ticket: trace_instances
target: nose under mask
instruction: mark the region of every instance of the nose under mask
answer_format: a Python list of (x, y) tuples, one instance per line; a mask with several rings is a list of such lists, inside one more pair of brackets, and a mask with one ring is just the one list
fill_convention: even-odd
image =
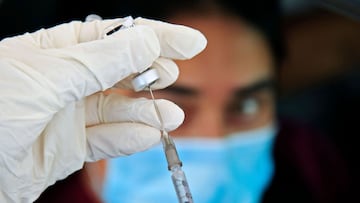
[[(261, 197), (273, 174), (274, 169), (272, 155), (272, 148), (276, 132), (276, 127), (272, 125), (249, 131), (234, 133), (229, 135), (222, 139), (187, 138), (185, 139), (177, 138), (175, 141), (180, 158), (183, 163), (183, 169), (186, 174), (189, 185), (193, 196), (194, 202), (207, 203), (226, 203), (230, 202), (247, 203), (251, 203), (260, 202)], [(167, 165), (161, 144), (147, 151), (124, 157), (109, 160), (107, 171), (102, 193), (104, 202), (109, 203), (132, 203), (145, 202), (150, 203), (155, 202), (178, 202), (177, 197), (172, 184), (170, 173), (167, 169)]]

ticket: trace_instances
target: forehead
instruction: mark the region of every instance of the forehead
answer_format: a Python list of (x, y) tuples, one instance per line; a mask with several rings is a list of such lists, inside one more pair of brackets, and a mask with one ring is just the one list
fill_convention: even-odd
[(239, 20), (229, 17), (217, 15), (202, 17), (182, 17), (174, 18), (172, 22), (190, 26), (201, 31), (207, 37), (208, 44), (205, 50), (197, 56), (190, 60), (182, 61), (176, 61), (180, 68), (180, 75), (177, 83), (188, 85), (204, 85), (209, 86), (209, 82), (231, 86), (245, 86), (250, 85), (259, 80), (270, 77), (272, 73), (272, 59), (267, 45), (260, 34)]

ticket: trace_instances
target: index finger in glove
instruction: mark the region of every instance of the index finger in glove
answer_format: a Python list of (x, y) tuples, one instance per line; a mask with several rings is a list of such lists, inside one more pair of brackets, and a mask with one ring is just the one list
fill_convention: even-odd
[(204, 35), (199, 31), (186, 26), (172, 24), (160, 21), (152, 20), (139, 17), (135, 19), (135, 25), (144, 25), (149, 26), (154, 29), (160, 42), (161, 50), (161, 56), (169, 58), (178, 59), (189, 59), (193, 57), (202, 51), (206, 47), (207, 41)]
[[(205, 37), (198, 31), (189, 27), (153, 20), (142, 18), (135, 19), (135, 24), (140, 25), (145, 25), (151, 27), (156, 32), (161, 44), (161, 55), (165, 57), (177, 59), (189, 59), (196, 55), (204, 49), (207, 42)], [(69, 23), (65, 23), (48, 29), (43, 29), (33, 33), (33, 39), (35, 39), (42, 48), (59, 48), (73, 45), (84, 42), (92, 41), (97, 39), (101, 39), (104, 35), (104, 31), (108, 28), (116, 24), (121, 24), (126, 21), (126, 18), (116, 18), (118, 19), (98, 20), (87, 22), (74, 21)]]
[[(106, 96), (102, 93), (98, 93), (91, 96), (86, 99), (86, 125), (89, 126), (99, 125), (107, 123), (118, 123), (129, 122), (140, 123), (160, 129), (162, 127), (154, 106), (153, 101), (145, 98), (131, 98), (115, 93)], [(170, 131), (175, 129), (184, 121), (184, 113), (178, 106), (171, 102), (166, 100), (161, 99), (154, 101), (157, 103), (163, 122), (163, 126), (166, 131)]]
[(31, 36), (37, 43), (33, 43), (44, 49), (49, 48), (62, 48), (78, 44), (79, 43), (87, 42), (103, 38), (104, 32), (110, 27), (116, 24), (120, 24), (126, 20), (125, 18), (116, 18), (118, 19), (95, 20), (90, 22), (72, 21), (68, 23), (64, 23), (47, 29), (42, 29), (37, 31), (31, 35), (23, 35), (18, 37), (22, 38)]

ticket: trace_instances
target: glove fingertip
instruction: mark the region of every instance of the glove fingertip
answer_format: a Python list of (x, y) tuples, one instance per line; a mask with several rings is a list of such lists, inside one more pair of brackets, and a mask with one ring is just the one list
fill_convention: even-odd
[(188, 59), (193, 57), (200, 53), (201, 52), (206, 48), (207, 44), (207, 40), (205, 36), (199, 31), (197, 30), (193, 30), (196, 32), (193, 32), (198, 34), (194, 34), (194, 36), (197, 35), (196, 38), (197, 38), (196, 41), (196, 45), (194, 45), (194, 47), (193, 52), (189, 54)]
[(185, 117), (185, 114), (183, 110), (178, 106), (174, 103), (168, 100), (162, 99), (155, 100), (158, 104), (161, 115), (163, 119), (163, 124), (166, 131), (172, 131), (179, 127), (183, 122)]
[(178, 59), (190, 59), (204, 50), (207, 44), (207, 40), (205, 36), (199, 31), (193, 28), (187, 26), (174, 24), (169, 23), (160, 21), (154, 20), (139, 17), (135, 19), (136, 25), (144, 25), (153, 28), (159, 38), (160, 43), (161, 47), (161, 56), (169, 58)]

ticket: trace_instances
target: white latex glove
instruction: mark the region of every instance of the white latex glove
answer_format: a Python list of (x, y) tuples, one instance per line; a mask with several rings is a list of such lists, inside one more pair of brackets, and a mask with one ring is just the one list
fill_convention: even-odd
[[(46, 187), (83, 167), (84, 161), (93, 161), (105, 158), (127, 155), (145, 150), (160, 141), (159, 123), (152, 103), (144, 99), (132, 99), (117, 95), (104, 96), (101, 91), (113, 87), (116, 83), (120, 87), (129, 87), (129, 79), (132, 75), (142, 71), (151, 66), (157, 68), (161, 78), (153, 88), (164, 88), (176, 80), (178, 73), (177, 65), (170, 59), (188, 59), (202, 51), (206, 45), (206, 40), (202, 34), (195, 30), (182, 26), (139, 18), (135, 20), (136, 27), (121, 30), (102, 40), (103, 30), (116, 22), (124, 19), (97, 21), (87, 23), (73, 22), (7, 39), (0, 41), (0, 202), (33, 202)], [(171, 102), (162, 100), (158, 102), (167, 130), (172, 130), (182, 123), (184, 116), (182, 110)]]

